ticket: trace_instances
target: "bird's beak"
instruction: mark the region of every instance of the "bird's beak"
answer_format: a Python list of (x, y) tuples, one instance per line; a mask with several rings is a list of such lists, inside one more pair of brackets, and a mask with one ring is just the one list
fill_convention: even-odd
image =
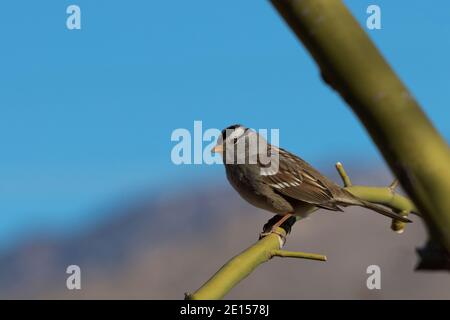
[(222, 154), (223, 152), (223, 144), (220, 144), (216, 145), (216, 146), (212, 148), (211, 152), (214, 153), (218, 153)]

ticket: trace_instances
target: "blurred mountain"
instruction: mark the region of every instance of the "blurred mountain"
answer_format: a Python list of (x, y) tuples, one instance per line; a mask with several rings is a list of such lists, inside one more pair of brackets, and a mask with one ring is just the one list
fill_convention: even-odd
[[(0, 257), (0, 298), (9, 299), (61, 298), (66, 299), (116, 298), (133, 299), (182, 299), (185, 291), (194, 291), (230, 258), (256, 241), (259, 232), (271, 215), (247, 204), (225, 183), (206, 186), (187, 184), (184, 192), (157, 195), (153, 194), (132, 204), (115, 209), (110, 219), (91, 229), (70, 237), (53, 236), (45, 238), (39, 237), (25, 242)], [(415, 248), (424, 244), (427, 235), (422, 222), (417, 216), (401, 236), (389, 230), (390, 220), (364, 209), (350, 208), (344, 213), (332, 213), (320, 211), (295, 225), (286, 245), (287, 249), (322, 253), (328, 256), (328, 262), (276, 258), (264, 264), (236, 287), (227, 297), (239, 299), (312, 299), (316, 298), (335, 299), (388, 299), (408, 298), (417, 299), (450, 299), (450, 279), (447, 273), (423, 273), (413, 271), (417, 261)], [(387, 174), (374, 171), (353, 170), (355, 183), (386, 184), (391, 181)], [(73, 264), (80, 265), (82, 290), (66, 290), (66, 267)], [(381, 267), (381, 290), (368, 290), (366, 286), (367, 267), (374, 264)]]

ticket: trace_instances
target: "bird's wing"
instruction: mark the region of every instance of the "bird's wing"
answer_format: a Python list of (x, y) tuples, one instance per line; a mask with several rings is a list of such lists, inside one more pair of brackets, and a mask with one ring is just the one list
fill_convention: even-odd
[(278, 157), (278, 171), (273, 168), (269, 168), (262, 165), (260, 167), (261, 178), (263, 182), (271, 186), (276, 192), (286, 196), (332, 210), (341, 210), (335, 203), (332, 191), (330, 189), (330, 184), (327, 179), (303, 160), (292, 154), (278, 147), (280, 153)]

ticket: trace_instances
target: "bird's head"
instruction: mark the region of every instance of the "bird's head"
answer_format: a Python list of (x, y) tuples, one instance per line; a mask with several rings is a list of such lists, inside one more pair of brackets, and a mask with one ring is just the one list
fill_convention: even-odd
[(235, 124), (223, 129), (221, 134), (217, 140), (217, 144), (212, 150), (213, 153), (220, 153), (224, 159), (226, 164), (231, 164), (256, 163), (257, 159), (262, 155), (260, 153), (267, 154), (269, 145), (265, 139), (255, 131), (239, 124)]
[(239, 124), (235, 124), (228, 127), (222, 130), (221, 135), (218, 137), (216, 146), (212, 150), (213, 153), (219, 153), (223, 155), (227, 148), (233, 147), (238, 144), (242, 141), (245, 141), (245, 136), (249, 134), (249, 129)]
[(263, 171), (277, 172), (279, 167), (279, 149), (270, 145), (264, 137), (253, 130), (238, 124), (235, 124), (223, 129), (221, 135), (218, 137), (216, 146), (212, 150), (213, 153), (220, 153), (226, 166), (228, 165), (243, 164), (256, 165), (260, 166)]

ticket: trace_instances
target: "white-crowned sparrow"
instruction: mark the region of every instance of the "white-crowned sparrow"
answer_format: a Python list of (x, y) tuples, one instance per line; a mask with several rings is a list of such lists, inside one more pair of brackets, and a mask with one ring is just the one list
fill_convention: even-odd
[(276, 223), (276, 227), (293, 215), (304, 217), (320, 208), (333, 211), (343, 211), (341, 207), (352, 206), (359, 206), (370, 209), (388, 217), (405, 222), (411, 222), (410, 220), (383, 207), (358, 198), (327, 178), (302, 159), (287, 151), (269, 144), (263, 137), (256, 132), (241, 125), (233, 125), (223, 130), (213, 151), (222, 154), (228, 180), (237, 192), (248, 202), (257, 207), (284, 216)]

